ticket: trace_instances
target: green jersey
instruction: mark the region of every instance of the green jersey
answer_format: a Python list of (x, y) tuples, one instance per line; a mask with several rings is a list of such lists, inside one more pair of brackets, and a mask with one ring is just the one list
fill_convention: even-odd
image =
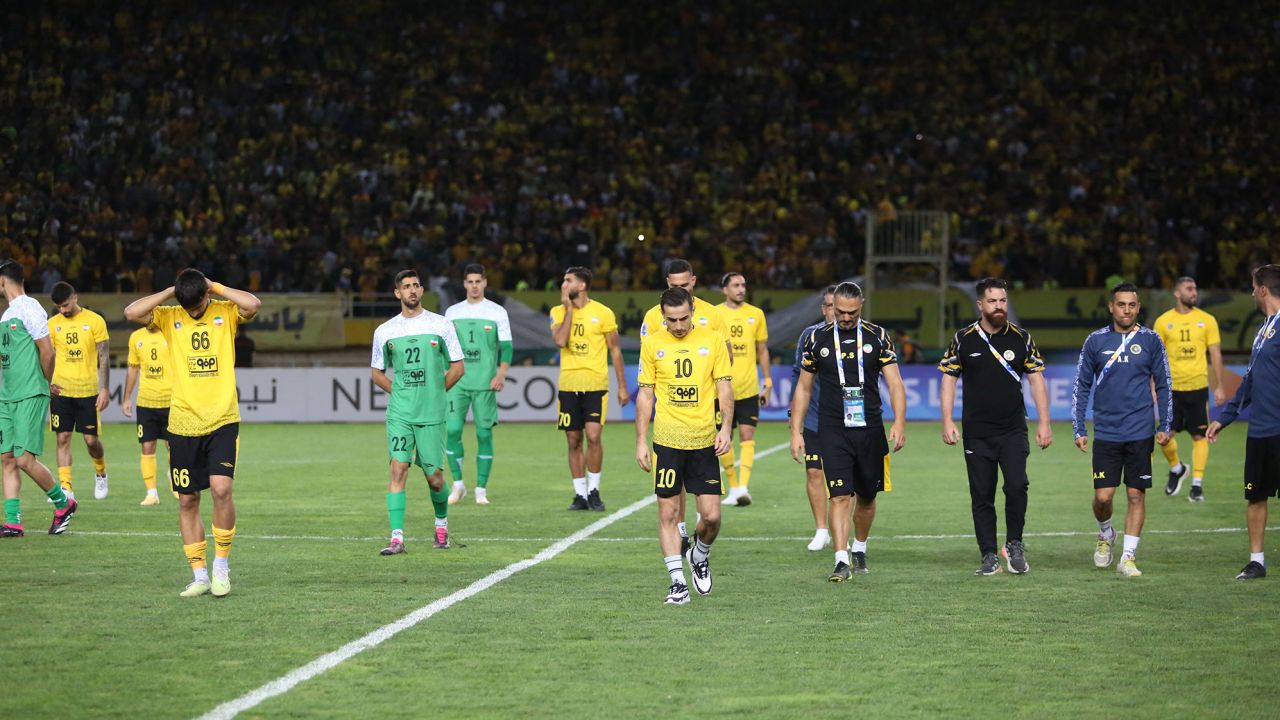
[(49, 396), (49, 382), (41, 368), (39, 352), (36, 341), (49, 336), (48, 317), (38, 301), (26, 295), (21, 295), (13, 299), (3, 314), (0, 324), (0, 402), (13, 402), (39, 396)]
[(502, 307), (487, 298), (477, 303), (459, 302), (446, 309), (445, 318), (453, 323), (463, 350), (466, 371), (458, 386), (465, 390), (488, 390), (500, 363), (510, 363), (512, 356), (512, 337), (508, 314)]
[(439, 314), (424, 310), (415, 317), (396, 316), (379, 326), (374, 333), (371, 367), (385, 371), (390, 368), (394, 374), (387, 410), (388, 419), (414, 425), (428, 425), (446, 422), (446, 393), (444, 378), (450, 363), (464, 359), (454, 327)]

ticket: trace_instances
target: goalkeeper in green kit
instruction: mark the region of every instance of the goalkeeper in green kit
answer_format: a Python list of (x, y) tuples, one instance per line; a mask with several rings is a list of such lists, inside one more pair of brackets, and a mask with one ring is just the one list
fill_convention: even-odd
[(463, 432), (468, 410), (472, 410), (477, 439), (477, 470), (475, 500), (477, 504), (488, 505), (487, 484), (493, 465), (493, 428), (498, 422), (497, 393), (502, 390), (513, 353), (511, 329), (507, 312), (499, 305), (485, 298), (487, 283), (484, 266), (469, 263), (464, 270), (464, 285), (467, 294), (466, 299), (448, 308), (444, 317), (454, 324), (464, 355), (465, 373), (460, 381), (448, 391), (447, 438), (447, 463), (454, 481), (448, 503), (455, 504), (468, 493), (463, 478), (464, 457)]

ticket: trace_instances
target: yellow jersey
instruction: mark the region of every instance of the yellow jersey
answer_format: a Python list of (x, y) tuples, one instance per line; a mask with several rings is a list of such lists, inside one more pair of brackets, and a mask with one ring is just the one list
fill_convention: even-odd
[[(693, 308), (693, 321), (695, 327), (703, 327), (719, 334), (726, 342), (730, 338), (722, 315), (710, 304), (705, 301), (695, 298)], [(654, 306), (645, 314), (640, 331), (642, 344), (649, 337), (655, 335), (666, 327), (660, 304)]]
[(160, 306), (153, 310), (151, 327), (156, 328), (168, 344), (172, 381), (172, 393), (170, 403), (169, 432), (186, 437), (198, 437), (210, 434), (219, 427), (240, 421), (234, 366), (234, 342), (237, 326), (243, 320), (235, 303), (224, 300), (210, 300), (205, 312), (197, 320), (180, 306)]
[[(609, 308), (594, 300), (590, 300), (581, 308), (575, 308), (571, 313), (572, 326), (566, 346), (560, 349), (560, 365), (559, 390), (569, 392), (605, 391), (609, 390), (607, 336), (618, 329), (615, 314)], [(550, 310), (550, 322), (553, 330), (564, 322), (565, 312), (563, 305), (557, 305)]]
[(128, 366), (139, 368), (139, 380), (136, 404), (140, 407), (153, 408), (168, 408), (170, 404), (172, 383), (172, 377), (169, 346), (167, 341), (162, 333), (148, 328), (139, 328), (130, 335), (129, 344)]
[(1180, 313), (1174, 308), (1160, 315), (1152, 326), (1164, 342), (1169, 362), (1173, 391), (1191, 391), (1208, 387), (1208, 371), (1207, 354), (1209, 346), (1221, 344), (1218, 323), (1213, 316), (1197, 307), (1186, 313)]
[[(724, 319), (731, 345), (735, 401), (760, 395), (760, 384), (757, 347), (757, 342), (767, 342), (768, 336), (765, 315), (761, 309), (745, 302), (738, 309), (732, 309), (725, 303), (716, 306)], [(765, 368), (766, 374), (770, 370)]]
[(47, 322), (54, 349), (56, 361), (52, 383), (61, 386), (61, 396), (75, 398), (93, 397), (100, 391), (98, 374), (99, 360), (98, 343), (106, 343), (109, 339), (106, 323), (100, 315), (90, 310), (82, 309), (69, 319), (60, 313), (55, 313)]
[(642, 344), (638, 384), (654, 389), (655, 407), (653, 443), (675, 449), (700, 449), (713, 445), (717, 430), (715, 421), (716, 381), (733, 379), (727, 350), (721, 337), (712, 330), (695, 326), (684, 338), (677, 338), (668, 332), (656, 333)]

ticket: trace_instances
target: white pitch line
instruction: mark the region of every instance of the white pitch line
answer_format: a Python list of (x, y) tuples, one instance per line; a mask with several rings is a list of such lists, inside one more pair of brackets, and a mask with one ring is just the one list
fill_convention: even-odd
[[(240, 697), (222, 704), (200, 717), (199, 720), (229, 719), (246, 710), (252, 709), (266, 700), (284, 693), (296, 686), (330, 670), (345, 661), (367, 650), (374, 648), (403, 631), (411, 628), (440, 612), (497, 584), (521, 571), (553, 558), (599, 531), (655, 502), (656, 496), (650, 495), (552, 544), (531, 558), (510, 565), (487, 576), (456, 592), (422, 607), (394, 622), (390, 623)], [(787, 443), (763, 450), (757, 457), (762, 457), (788, 447)]]

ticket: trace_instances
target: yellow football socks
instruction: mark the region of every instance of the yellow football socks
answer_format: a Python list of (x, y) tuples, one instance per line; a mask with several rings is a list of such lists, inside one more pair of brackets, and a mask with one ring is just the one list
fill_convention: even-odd
[(1209, 453), (1209, 442), (1207, 438), (1193, 440), (1192, 467), (1192, 477), (1196, 479), (1203, 478)]
[(195, 543), (183, 545), (183, 551), (193, 571), (206, 568), (205, 552), (206, 554), (207, 541), (202, 541)]
[(101, 458), (93, 458), (91, 455), (91, 459), (95, 469), (95, 473), (98, 475), (102, 475), (106, 474), (106, 468), (105, 457)]
[(235, 527), (228, 529), (223, 529), (213, 526), (213, 532), (215, 543), (215, 556), (218, 558), (227, 558), (230, 552), (233, 539), (236, 531)]
[(754, 440), (743, 440), (740, 444), (741, 457), (739, 473), (740, 485), (745, 488), (748, 487), (753, 465), (756, 444)]
[(147, 490), (156, 490), (157, 486), (156, 474), (157, 472), (157, 460), (155, 454), (147, 455), (141, 455), (140, 464), (141, 471), (144, 484)]
[(72, 468), (69, 466), (58, 466), (58, 473), (59, 481), (64, 491), (72, 491)]
[(1170, 438), (1168, 442), (1160, 447), (1170, 467), (1174, 468), (1180, 463), (1176, 439)]
[(735, 466), (735, 457), (732, 445), (730, 445), (729, 451), (720, 457), (721, 463), (730, 489), (739, 487), (739, 480), (737, 470)]

